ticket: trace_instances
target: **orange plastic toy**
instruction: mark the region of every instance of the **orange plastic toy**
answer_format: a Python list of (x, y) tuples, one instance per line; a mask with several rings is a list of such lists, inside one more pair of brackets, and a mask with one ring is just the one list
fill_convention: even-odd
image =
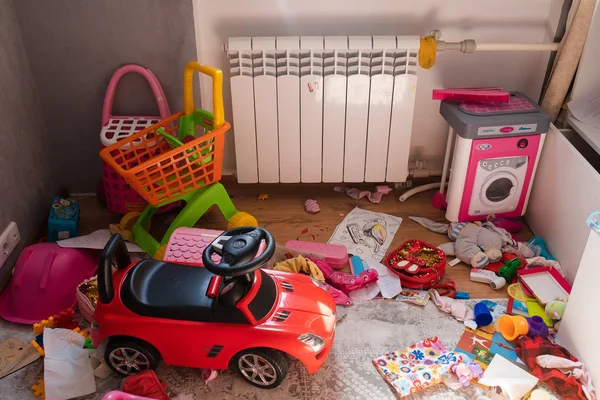
[[(222, 74), (220, 70), (201, 65), (191, 61), (186, 67), (184, 78), (184, 95), (185, 111), (180, 112), (106, 148), (100, 154), (102, 159), (116, 171), (153, 207), (213, 183), (221, 179), (224, 144), (224, 135), (230, 128), (230, 124), (224, 121), (222, 98)], [(195, 70), (211, 75), (213, 79), (213, 98), (217, 100), (214, 106), (214, 120), (209, 112), (194, 108), (192, 96), (192, 75)], [(174, 149), (168, 135), (181, 138), (184, 133), (188, 137), (190, 128), (193, 134), (196, 123), (205, 129), (205, 133), (199, 137), (186, 142)]]
[(509, 341), (513, 341), (518, 337), (522, 335), (526, 335), (529, 331), (529, 325), (527, 321), (524, 316), (519, 316), (503, 315), (498, 321), (498, 329), (504, 338)]

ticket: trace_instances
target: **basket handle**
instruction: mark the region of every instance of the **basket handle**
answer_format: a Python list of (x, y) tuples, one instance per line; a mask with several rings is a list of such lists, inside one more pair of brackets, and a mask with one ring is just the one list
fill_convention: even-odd
[(220, 69), (202, 65), (195, 61), (187, 62), (184, 72), (184, 112), (186, 116), (192, 115), (194, 111), (193, 88), (193, 72), (197, 71), (212, 77), (213, 95), (213, 103), (214, 125), (214, 129), (221, 127), (224, 123), (224, 112), (222, 92), (223, 75)]
[(102, 126), (106, 126), (111, 118), (114, 98), (117, 86), (121, 78), (128, 73), (138, 73), (146, 79), (152, 90), (158, 106), (161, 119), (167, 119), (171, 114), (167, 101), (160, 83), (151, 70), (142, 66), (135, 64), (128, 64), (116, 70), (111, 78), (105, 95), (102, 116)]

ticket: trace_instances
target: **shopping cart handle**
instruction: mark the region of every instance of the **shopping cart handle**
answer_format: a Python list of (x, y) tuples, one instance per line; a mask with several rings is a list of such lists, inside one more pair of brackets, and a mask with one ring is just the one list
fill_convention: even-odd
[(223, 75), (220, 69), (202, 65), (195, 61), (187, 62), (184, 72), (184, 114), (188, 116), (192, 115), (194, 111), (193, 88), (193, 75), (194, 71), (204, 74), (212, 77), (213, 97), (214, 129), (218, 128), (222, 126), (224, 122), (224, 112), (222, 92)]

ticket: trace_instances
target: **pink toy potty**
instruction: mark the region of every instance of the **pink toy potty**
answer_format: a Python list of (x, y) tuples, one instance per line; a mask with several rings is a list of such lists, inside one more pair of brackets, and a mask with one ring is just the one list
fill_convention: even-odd
[[(109, 146), (160, 121), (169, 117), (171, 113), (161, 85), (155, 75), (148, 69), (139, 65), (130, 64), (117, 69), (110, 80), (105, 96), (102, 117), (102, 127), (100, 137), (102, 148)], [(158, 105), (160, 116), (118, 116), (112, 115), (113, 102), (117, 86), (121, 78), (128, 73), (138, 73), (147, 80), (152, 90)], [(103, 187), (108, 209), (117, 213), (125, 214), (131, 211), (142, 211), (147, 204), (137, 192), (116, 172), (107, 164), (103, 162)], [(161, 208), (161, 211), (166, 211), (176, 205), (174, 204)]]
[(79, 283), (91, 277), (97, 269), (97, 260), (88, 250), (69, 248), (61, 248), (57, 243), (38, 243), (24, 249), (17, 260), (12, 279), (7, 287), (0, 297), (0, 317), (16, 323), (32, 324), (74, 306), (76, 302), (76, 289)]

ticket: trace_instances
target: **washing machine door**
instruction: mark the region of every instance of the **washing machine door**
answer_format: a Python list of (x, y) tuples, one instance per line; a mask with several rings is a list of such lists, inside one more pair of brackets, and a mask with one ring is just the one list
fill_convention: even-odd
[(517, 196), (518, 181), (515, 175), (507, 171), (497, 171), (499, 172), (492, 173), (483, 183), (480, 194), (480, 199), (483, 204), (490, 207), (496, 207), (501, 206), (512, 201), (515, 196)]

